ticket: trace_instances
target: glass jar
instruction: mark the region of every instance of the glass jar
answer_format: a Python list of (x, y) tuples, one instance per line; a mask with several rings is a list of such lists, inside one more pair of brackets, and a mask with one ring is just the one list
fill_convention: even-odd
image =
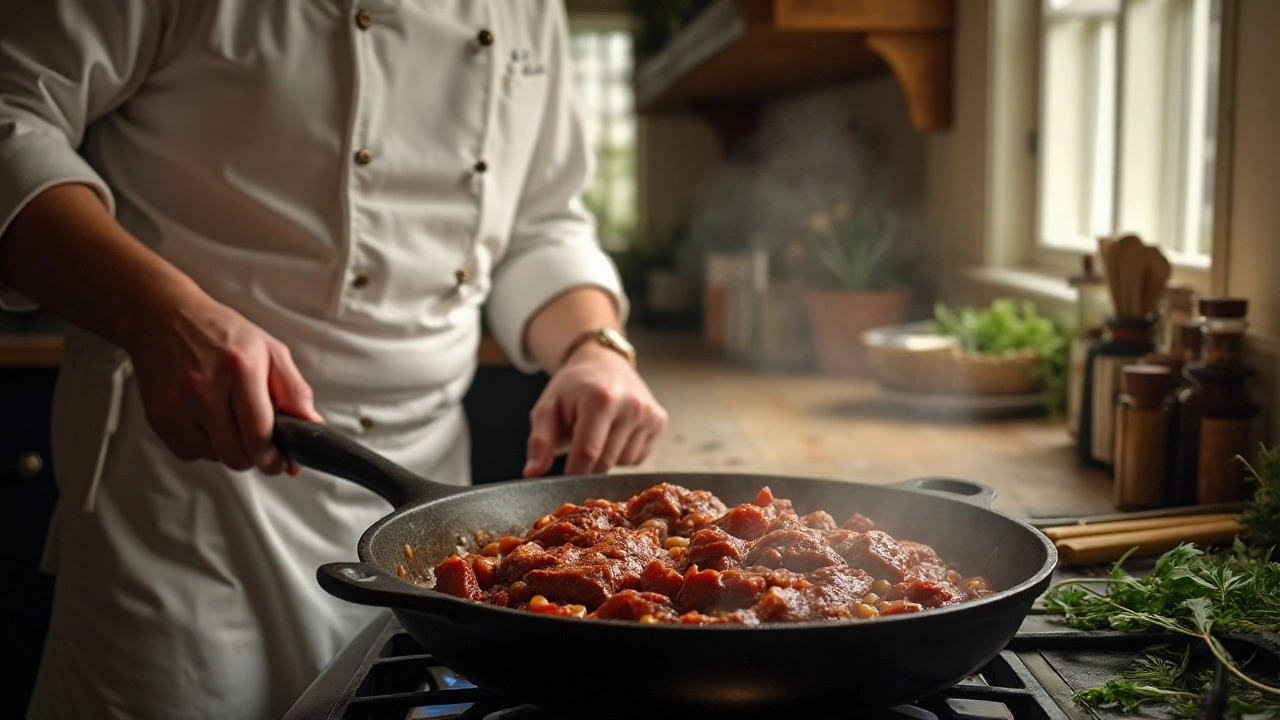
[(1245, 466), (1236, 458), (1249, 455), (1252, 449), (1253, 421), (1259, 409), (1250, 399), (1246, 382), (1253, 374), (1253, 369), (1241, 365), (1214, 367), (1195, 363), (1184, 370), (1189, 383), (1177, 394), (1177, 439), (1170, 498), (1171, 505), (1183, 505), (1228, 502), (1248, 499), (1251, 493), (1245, 478)]
[(1178, 378), (1168, 367), (1142, 364), (1125, 366), (1122, 370), (1120, 390), (1116, 411), (1115, 469), (1113, 491), (1113, 504), (1120, 510), (1136, 510), (1156, 508), (1164, 505), (1168, 495), (1168, 451), (1173, 430), (1174, 406), (1173, 392)]
[(1105, 336), (1092, 344), (1086, 362), (1081, 400), (1080, 423), (1077, 438), (1077, 453), (1083, 463), (1098, 466), (1111, 466), (1113, 462), (1115, 439), (1115, 405), (1119, 392), (1121, 369), (1154, 351), (1154, 318), (1111, 317), (1106, 320)]
[(1110, 301), (1104, 278), (1095, 271), (1093, 255), (1084, 255), (1082, 273), (1068, 278), (1068, 284), (1077, 290), (1075, 327), (1069, 350), (1067, 409), (1067, 429), (1072, 436), (1077, 436), (1078, 432), (1086, 362), (1091, 345), (1101, 337), (1105, 319), (1110, 311)]
[(1200, 323), (1202, 335), (1201, 362), (1208, 367), (1222, 367), (1239, 365), (1243, 361), (1244, 339), (1248, 327), (1247, 314), (1247, 300), (1239, 298), (1215, 298), (1202, 298), (1200, 305)]

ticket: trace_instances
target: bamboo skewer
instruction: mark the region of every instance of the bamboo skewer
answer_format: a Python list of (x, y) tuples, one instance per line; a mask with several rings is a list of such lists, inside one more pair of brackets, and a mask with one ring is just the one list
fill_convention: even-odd
[(1234, 518), (1231, 513), (1210, 514), (1127, 520), (1055, 527), (1043, 530), (1044, 534), (1055, 542), (1072, 538), (1113, 534), (1146, 530), (1155, 530), (1169, 528), (1188, 527), (1208, 523), (1217, 523)]
[(1245, 529), (1233, 519), (1179, 526), (1067, 538), (1056, 543), (1061, 564), (1065, 565), (1105, 563), (1114, 561), (1136, 546), (1134, 557), (1158, 555), (1186, 542), (1192, 542), (1203, 545), (1218, 545), (1230, 542)]

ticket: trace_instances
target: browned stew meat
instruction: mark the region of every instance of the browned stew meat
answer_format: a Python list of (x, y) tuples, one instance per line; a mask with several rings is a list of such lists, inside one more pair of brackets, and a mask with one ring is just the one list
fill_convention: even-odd
[(873, 618), (954, 604), (992, 593), (983, 578), (964, 579), (927, 545), (892, 538), (859, 513), (840, 525), (825, 511), (799, 516), (790, 502), (762, 489), (754, 502), (729, 509), (713, 494), (663, 483), (622, 502), (589, 499), (582, 505), (567, 504), (539, 520), (523, 538), (507, 536), (475, 553), (456, 553), (434, 567), (435, 587), (442, 592), (489, 604), (557, 615), (636, 621), (643, 623), (744, 624)]

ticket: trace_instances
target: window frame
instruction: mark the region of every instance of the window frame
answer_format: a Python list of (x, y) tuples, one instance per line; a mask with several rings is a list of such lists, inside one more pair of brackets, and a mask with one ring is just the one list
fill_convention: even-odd
[[(1158, 228), (1172, 227), (1179, 243), (1173, 248), (1161, 247), (1174, 265), (1176, 277), (1203, 291), (1208, 291), (1214, 262), (1225, 250), (1224, 218), (1228, 197), (1222, 185), (1224, 148), (1228, 147), (1230, 128), (1223, 120), (1224, 106), (1228, 103), (1230, 52), (1234, 45), (1234, 26), (1227, 20), (1236, 0), (1222, 0), (1216, 63), (1218, 68), (1217, 92), (1199, 118), (1186, 118), (1187, 113), (1159, 112), (1178, 128), (1163, 128), (1164, 154), (1176, 154), (1181, 171), (1178, 182), (1162, 183)], [(1060, 276), (1077, 272), (1091, 245), (1083, 236), (1067, 242), (1046, 238), (1043, 234), (1045, 153), (1042, 141), (1046, 114), (1047, 36), (1049, 25), (1044, 2), (1033, 2), (1034, 41), (1034, 91), (1021, 101), (1035, 107), (1028, 136), (1032, 159), (1030, 177), (1023, 178), (1033, 184), (1034, 209), (1018, 250), (1005, 250), (1003, 257), (1018, 257), (1022, 262), (1011, 264), (1027, 270)], [(1126, 221), (1120, 217), (1126, 201), (1121, 174), (1126, 158), (1124, 123), (1126, 119), (1127, 80), (1125, 33), (1129, 31), (1126, 21), (1134, 0), (1120, 0), (1116, 34), (1117, 69), (1111, 212), (1113, 226), (1123, 233)], [(1197, 80), (1194, 87), (1187, 85), (1191, 72), (1203, 78), (1208, 54), (1195, 59), (1182, 52), (1178, 71), (1164, 74), (1167, 95), (1176, 89), (1178, 97), (1160, 107), (1185, 107), (1196, 99), (1187, 96), (1205, 94), (1205, 84)], [(1209, 182), (1212, 186), (1212, 213), (1200, 219), (1199, 228), (1209, 228), (1212, 245), (1208, 254), (1189, 254), (1182, 252), (1191, 237), (1186, 230), (1190, 209), (1184, 198), (1204, 195)], [(1205, 138), (1200, 131), (1208, 121), (1217, 124), (1212, 178), (1200, 164), (1200, 171), (1186, 169), (1194, 150), (1180, 140), (1192, 131), (1202, 144)], [(992, 102), (1018, 102), (1018, 98), (1001, 93), (997, 83)], [(1005, 3), (993, 3), (992, 14), (1010, 11)], [(1194, 0), (1173, 0), (1195, 9)], [(1193, 24), (1183, 32), (1204, 31)], [(1029, 22), (1023, 17), (1019, 26), (1025, 31)], [(994, 32), (995, 43), (1008, 42)], [(1000, 57), (1000, 48), (993, 48), (993, 58)], [(998, 248), (987, 255), (1001, 257)], [(1171, 211), (1182, 217), (1168, 217)], [(998, 18), (993, 27), (1001, 27)], [(1103, 0), (1098, 6), (1111, 4)]]

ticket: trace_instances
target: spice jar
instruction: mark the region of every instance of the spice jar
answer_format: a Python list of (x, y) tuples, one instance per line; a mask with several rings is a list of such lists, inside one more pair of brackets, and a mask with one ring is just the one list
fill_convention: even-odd
[(1248, 323), (1245, 317), (1247, 313), (1247, 300), (1239, 298), (1215, 298), (1202, 298), (1200, 305), (1200, 324), (1202, 336), (1201, 360), (1206, 367), (1221, 367), (1240, 364), (1243, 356), (1244, 335), (1248, 328)]
[(1253, 420), (1259, 410), (1248, 395), (1246, 381), (1254, 374), (1252, 369), (1241, 365), (1213, 367), (1199, 363), (1188, 366), (1184, 372), (1190, 383), (1177, 393), (1177, 441), (1172, 478), (1170, 502), (1175, 505), (1183, 505), (1226, 502), (1249, 499), (1251, 493), (1245, 479), (1245, 466), (1236, 458), (1250, 453)]
[(1115, 445), (1115, 403), (1118, 395), (1121, 369), (1154, 351), (1154, 320), (1149, 317), (1109, 317), (1106, 322), (1105, 335), (1091, 346), (1086, 363), (1081, 404), (1080, 423), (1077, 439), (1077, 454), (1085, 464), (1108, 466), (1112, 464)]
[(1116, 407), (1115, 467), (1113, 493), (1113, 504), (1119, 510), (1138, 510), (1164, 506), (1168, 495), (1168, 452), (1173, 426), (1173, 392), (1178, 379), (1168, 367), (1153, 365), (1127, 365), (1122, 368), (1119, 396)]
[(1182, 363), (1184, 367), (1200, 361), (1202, 341), (1201, 323), (1197, 320), (1190, 320), (1182, 323), (1179, 334), (1182, 353)]
[(1068, 284), (1077, 291), (1075, 331), (1070, 343), (1069, 358), (1067, 406), (1067, 429), (1075, 437), (1078, 432), (1086, 362), (1090, 347), (1102, 334), (1102, 327), (1110, 307), (1104, 278), (1094, 270), (1094, 256), (1084, 255), (1081, 274), (1068, 278)]
[(1180, 329), (1182, 324), (1193, 319), (1192, 314), (1195, 298), (1194, 290), (1187, 284), (1171, 280), (1165, 287), (1160, 299), (1159, 308), (1159, 318), (1156, 337), (1157, 352), (1163, 355), (1179, 356), (1182, 354)]

